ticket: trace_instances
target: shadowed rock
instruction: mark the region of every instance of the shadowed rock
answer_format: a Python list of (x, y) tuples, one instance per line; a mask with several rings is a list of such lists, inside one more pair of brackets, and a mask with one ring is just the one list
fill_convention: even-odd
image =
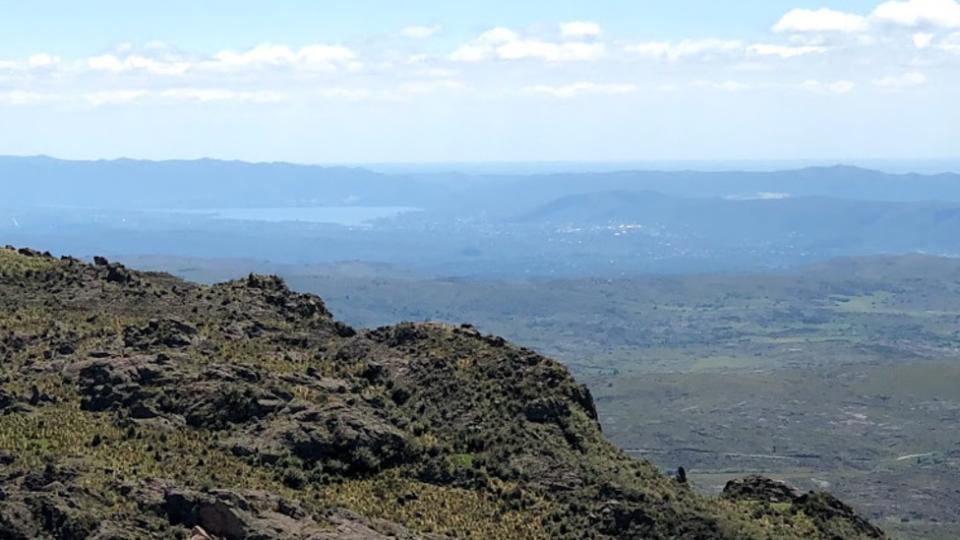
[(159, 347), (182, 348), (189, 346), (195, 342), (198, 333), (195, 327), (185, 322), (173, 319), (150, 320), (145, 326), (130, 326), (124, 329), (124, 342), (126, 346), (144, 351), (154, 349)]

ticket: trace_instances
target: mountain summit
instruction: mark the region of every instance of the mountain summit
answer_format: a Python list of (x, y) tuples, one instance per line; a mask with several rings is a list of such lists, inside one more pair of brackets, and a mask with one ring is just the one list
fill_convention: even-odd
[(681, 478), (667, 478), (647, 462), (631, 459), (603, 438), (591, 396), (559, 363), (466, 326), (407, 323), (362, 332), (336, 321), (318, 297), (291, 292), (279, 278), (258, 276), (207, 287), (162, 274), (136, 272), (98, 257), (93, 264), (7, 247), (0, 254), (0, 538), (111, 539), (168, 538), (223, 539), (442, 538), (684, 538), (695, 539), (792, 538), (884, 538), (884, 534), (829, 494), (798, 494), (788, 487), (759, 477), (731, 483), (721, 499), (700, 496)]

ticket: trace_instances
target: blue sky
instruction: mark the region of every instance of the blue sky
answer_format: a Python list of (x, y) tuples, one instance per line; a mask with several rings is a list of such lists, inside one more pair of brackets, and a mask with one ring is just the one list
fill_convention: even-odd
[[(125, 41), (166, 41), (190, 49), (215, 51), (232, 44), (238, 46), (267, 41), (287, 41), (292, 43), (363, 40), (393, 33), (406, 26), (442, 24), (446, 30), (443, 40), (468, 37), (494, 26), (522, 27), (561, 20), (594, 20), (602, 22), (607, 32), (623, 37), (680, 38), (695, 34), (734, 37), (762, 36), (774, 22), (793, 7), (820, 8), (824, 3), (783, 0), (751, 0), (721, 3), (714, 0), (635, 0), (601, 1), (567, 0), (484, 1), (470, 2), (425, 0), (353, 0), (349, 1), (293, 0), (270, 2), (259, 0), (167, 0), (163, 2), (135, 2), (115, 0), (59, 1), (2, 1), (3, 15), (0, 24), (7, 54), (29, 54), (42, 47), (63, 54), (81, 54), (108, 48)], [(846, 10), (867, 11), (877, 4), (871, 0), (850, 0), (832, 3)]]
[(916, 0), (820, 2), (790, 1), (476, 1), (186, 1), (144, 2), (0, 1), (0, 154), (46, 154), (71, 158), (134, 157), (157, 159), (203, 157), (310, 162), (606, 160), (954, 158), (960, 133), (960, 4), (955, 0)]

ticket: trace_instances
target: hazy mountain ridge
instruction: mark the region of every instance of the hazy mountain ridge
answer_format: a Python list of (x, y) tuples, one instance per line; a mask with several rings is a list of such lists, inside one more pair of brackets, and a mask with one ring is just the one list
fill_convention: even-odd
[(715, 245), (736, 242), (776, 242), (791, 243), (799, 249), (809, 249), (816, 243), (831, 242), (836, 247), (854, 250), (872, 248), (890, 251), (921, 251), (948, 252), (960, 248), (956, 240), (960, 235), (960, 203), (868, 201), (821, 197), (797, 197), (738, 199), (672, 197), (652, 192), (615, 191), (566, 196), (521, 217), (520, 222), (573, 227), (644, 226), (661, 234), (690, 235)]
[(211, 160), (175, 161), (141, 161), (128, 159), (104, 161), (63, 161), (45, 157), (29, 158), (0, 158), (0, 174), (9, 197), (21, 208), (36, 206), (69, 206), (107, 209), (112, 208), (137, 209), (211, 208), (237, 206), (294, 206), (360, 204), (394, 204), (386, 201), (401, 201), (411, 188), (394, 178), (357, 168), (304, 166), (284, 163), (253, 163)]
[[(949, 173), (935, 175), (891, 174), (848, 166), (818, 167), (776, 172), (627, 171), (610, 173), (573, 173), (517, 175), (466, 175), (458, 173), (426, 173), (380, 174), (362, 168), (211, 160), (143, 161), (136, 160), (66, 161), (43, 157), (0, 157), (0, 179), (4, 180), (9, 196), (21, 207), (35, 205), (68, 205), (104, 208), (175, 208), (268, 205), (409, 205), (441, 210), (444, 204), (464, 208), (463, 195), (469, 195), (469, 204), (495, 211), (499, 206), (538, 205), (566, 195), (617, 190), (654, 191), (673, 196), (722, 197), (763, 192), (780, 192), (798, 196), (818, 196), (891, 201), (960, 201), (960, 175)], [(222, 190), (221, 179), (229, 186)]]
[[(265, 259), (280, 263), (332, 263), (355, 260), (401, 266), (433, 276), (535, 277), (619, 276), (653, 272), (747, 271), (792, 267), (839, 256), (921, 252), (952, 256), (960, 252), (960, 175), (894, 175), (849, 167), (825, 167), (779, 172), (636, 172), (481, 176), (446, 173), (388, 175), (352, 168), (206, 160), (158, 162), (134, 161), (70, 162), (44, 158), (0, 158), (0, 178), (6, 191), (0, 205), (0, 231), (9, 243), (46, 246), (60, 254), (165, 255)], [(391, 217), (343, 223), (322, 214), (326, 213), (376, 211)], [(235, 212), (217, 213), (234, 208), (256, 210), (252, 215)]]

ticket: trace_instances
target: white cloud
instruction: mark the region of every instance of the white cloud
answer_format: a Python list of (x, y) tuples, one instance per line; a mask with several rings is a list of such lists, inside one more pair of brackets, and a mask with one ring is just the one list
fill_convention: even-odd
[(260, 44), (253, 48), (243, 52), (223, 51), (217, 53), (214, 57), (218, 63), (228, 66), (239, 66), (243, 67), (248, 66), (279, 65), (296, 63), (297, 58), (297, 54), (286, 45)]
[(243, 52), (223, 51), (214, 55), (214, 67), (231, 69), (254, 68), (273, 66), (295, 66), (310, 69), (333, 69), (339, 66), (348, 66), (356, 60), (356, 54), (349, 48), (339, 45), (328, 45), (322, 44), (308, 45), (296, 51), (285, 45), (281, 45), (265, 43)]
[(405, 37), (413, 39), (425, 39), (431, 37), (441, 31), (442, 27), (438, 25), (432, 26), (410, 26), (402, 29), (401, 34)]
[(913, 35), (913, 42), (916, 48), (920, 49), (924, 49), (930, 46), (933, 40), (934, 36), (932, 33), (917, 33)]
[(161, 91), (155, 94), (161, 98), (170, 99), (180, 101), (211, 102), (223, 101), (253, 103), (274, 103), (286, 100), (285, 93), (273, 91), (237, 91), (225, 89), (181, 88), (177, 88)]
[(856, 87), (855, 82), (844, 80), (829, 82), (822, 82), (818, 80), (807, 80), (799, 85), (800, 89), (816, 93), (829, 94), (847, 94), (853, 91)]
[(476, 62), (488, 59), (492, 57), (495, 51), (496, 46), (507, 43), (513, 42), (519, 40), (519, 36), (516, 32), (504, 27), (496, 27), (483, 33), (477, 38), (471, 42), (464, 45), (455, 50), (449, 57), (451, 60), (461, 62)]
[(51, 67), (59, 64), (61, 61), (60, 57), (51, 55), (46, 53), (40, 53), (29, 56), (27, 64), (32, 68), (38, 68)]
[(0, 70), (21, 71), (35, 69), (48, 69), (59, 65), (62, 61), (61, 57), (45, 53), (37, 53), (30, 56), (25, 61), (4, 60), (0, 60)]
[(477, 40), (478, 42), (485, 43), (496, 44), (514, 41), (520, 38), (517, 33), (509, 29), (502, 27), (496, 27), (481, 34)]
[(697, 81), (693, 83), (693, 86), (701, 88), (706, 88), (728, 92), (739, 92), (747, 90), (751, 88), (749, 84), (737, 81), (727, 80), (723, 81)]
[(759, 56), (777, 56), (785, 59), (812, 54), (818, 54), (827, 52), (830, 48), (823, 46), (814, 46), (810, 45), (802, 46), (790, 46), (771, 44), (755, 44), (748, 47), (747, 51), (751, 54)]
[(135, 89), (125, 89), (85, 93), (84, 98), (87, 103), (96, 106), (133, 103), (146, 100), (168, 102), (207, 103), (220, 102), (257, 103), (272, 103), (286, 100), (286, 95), (280, 92), (270, 91), (238, 91), (226, 89), (208, 88), (192, 88), (187, 87), (161, 90)]
[(721, 53), (729, 53), (739, 51), (744, 47), (741, 41), (733, 40), (703, 39), (705, 40), (684, 40), (678, 43), (672, 50), (669, 56), (680, 58), (688, 56), (697, 56), (706, 54)]
[(845, 94), (851, 92), (856, 87), (855, 83), (848, 81), (837, 81), (826, 84), (826, 86), (829, 91), (833, 93), (841, 94)]
[(350, 49), (342, 46), (334, 45), (312, 45), (301, 48), (296, 56), (296, 62), (310, 66), (328, 66), (334, 64), (345, 64), (349, 67), (355, 64), (356, 54)]
[(910, 27), (930, 26), (950, 28), (960, 28), (960, 4), (955, 0), (909, 0), (899, 1), (895, 0), (886, 2), (877, 7), (871, 15), (873, 19), (881, 22)]
[(190, 62), (182, 61), (163, 61), (139, 55), (131, 55), (121, 58), (112, 54), (106, 54), (87, 58), (87, 65), (91, 70), (118, 73), (137, 71), (142, 71), (157, 75), (181, 75), (187, 72), (192, 66)]
[(468, 44), (460, 47), (450, 54), (449, 58), (454, 61), (461, 62), (478, 62), (489, 58), (491, 52), (489, 48), (478, 45), (472, 45)]
[(322, 99), (337, 100), (352, 102), (383, 102), (394, 103), (406, 101), (412, 97), (432, 94), (443, 91), (452, 92), (465, 92), (471, 88), (461, 81), (455, 80), (438, 80), (436, 81), (408, 81), (391, 88), (384, 88), (376, 89), (360, 87), (328, 87), (315, 90), (310, 93), (309, 97)]
[(399, 92), (404, 94), (419, 95), (431, 94), (442, 90), (453, 91), (462, 91), (468, 88), (463, 82), (456, 80), (436, 80), (434, 81), (417, 81), (402, 83), (398, 88)]
[(550, 62), (579, 61), (596, 59), (604, 54), (605, 46), (601, 43), (592, 43), (572, 42), (556, 43), (534, 40), (518, 40), (501, 45), (496, 48), (496, 56), (503, 60), (538, 59)]
[[(645, 92), (700, 89), (700, 93), (774, 90), (838, 95), (851, 93), (856, 88), (904, 89), (929, 84), (925, 76), (912, 70), (937, 70), (936, 85), (950, 89), (958, 80), (952, 75), (960, 57), (943, 51), (960, 52), (960, 30), (948, 30), (956, 0), (875, 0), (882, 3), (871, 15), (859, 15), (830, 10), (795, 10), (787, 13), (773, 29), (789, 33), (754, 41), (709, 38), (628, 43), (606, 37), (598, 24), (588, 21), (570, 21), (518, 31), (505, 27), (491, 27), (446, 55), (436, 53), (431, 42), (409, 42), (394, 51), (384, 48), (396, 44), (399, 33), (380, 42), (368, 41), (354, 49), (345, 45), (315, 44), (302, 47), (270, 43), (207, 54), (180, 51), (174, 44), (120, 45), (98, 56), (62, 59), (46, 52), (0, 62), (4, 105), (46, 102), (101, 105), (116, 103), (156, 104), (237, 102), (242, 103), (304, 102), (327, 99), (398, 102), (436, 93), (501, 96), (537, 95), (567, 98), (589, 95), (617, 95)], [(606, 82), (638, 70), (636, 57), (677, 65), (647, 66), (642, 85)], [(442, 29), (430, 26), (412, 26), (401, 30), (404, 36), (422, 41)], [(266, 92), (256, 88), (278, 88), (290, 93)], [(829, 54), (830, 63), (811, 58)], [(491, 62), (478, 67), (468, 63)], [(788, 62), (790, 75), (782, 71)]]
[[(442, 63), (442, 59), (426, 54), (414, 54), (405, 59), (404, 74), (408, 75), (412, 74), (425, 77), (437, 79), (447, 79), (456, 77), (461, 72), (447, 65)], [(394, 67), (391, 65), (385, 65), (387, 72)]]
[(744, 45), (741, 41), (735, 40), (705, 39), (685, 40), (675, 43), (667, 42), (651, 42), (629, 45), (624, 48), (628, 52), (647, 57), (666, 59), (674, 61), (689, 57), (720, 55), (728, 55), (743, 51)]
[(598, 23), (587, 21), (572, 21), (561, 23), (559, 25), (562, 36), (566, 38), (576, 38), (595, 37), (601, 34), (602, 30)]
[(848, 33), (863, 32), (883, 26), (926, 27), (960, 28), (960, 3), (956, 0), (890, 0), (880, 4), (867, 16), (825, 8), (816, 10), (802, 9), (794, 9), (785, 14), (773, 27), (774, 31), (784, 33), (814, 33), (837, 32)]
[(955, 52), (960, 52), (960, 31), (952, 34), (942, 41), (938, 46), (938, 48), (946, 51)]
[(560, 86), (540, 85), (530, 86), (522, 88), (522, 93), (529, 94), (545, 94), (560, 98), (570, 98), (585, 94), (618, 95), (633, 93), (638, 90), (638, 86), (631, 84), (605, 84), (589, 82), (578, 82)]
[(663, 58), (667, 57), (669, 52), (671, 49), (671, 44), (668, 42), (646, 42), (626, 46), (625, 51), (646, 57)]
[(364, 101), (379, 98), (381, 95), (366, 88), (329, 87), (316, 90), (312, 95), (324, 99), (340, 99), (348, 101)]
[(477, 39), (456, 49), (449, 57), (452, 61), (466, 62), (477, 62), (491, 59), (512, 60), (535, 59), (551, 62), (578, 61), (597, 59), (605, 53), (604, 43), (575, 41), (553, 42), (536, 39), (523, 39), (515, 32), (506, 28), (498, 27), (482, 33)]
[(29, 91), (15, 90), (10, 91), (4, 91), (0, 92), (0, 106), (23, 106), (46, 103), (59, 100), (59, 96), (53, 94)]
[(431, 62), (432, 57), (425, 55), (415, 55), (407, 59), (407, 63), (414, 67), (410, 70), (405, 70), (405, 73), (432, 79), (449, 79), (454, 78), (460, 75), (460, 71), (449, 67), (435, 65)]
[(777, 32), (842, 32), (847, 33), (863, 31), (867, 28), (867, 19), (863, 16), (825, 8), (820, 10), (795, 9), (788, 12), (774, 25), (773, 30)]
[(87, 102), (96, 106), (108, 104), (129, 103), (146, 96), (150, 93), (145, 90), (107, 90), (109, 91), (90, 92), (84, 96)]
[(122, 60), (116, 56), (111, 54), (89, 57), (87, 60), (87, 66), (91, 69), (95, 70), (119, 72), (128, 69), (133, 69), (132, 65), (128, 68), (126, 60)]
[(892, 89), (903, 89), (925, 85), (928, 80), (926, 76), (919, 72), (910, 72), (897, 76), (886, 77), (874, 80), (875, 85), (883, 88)]

